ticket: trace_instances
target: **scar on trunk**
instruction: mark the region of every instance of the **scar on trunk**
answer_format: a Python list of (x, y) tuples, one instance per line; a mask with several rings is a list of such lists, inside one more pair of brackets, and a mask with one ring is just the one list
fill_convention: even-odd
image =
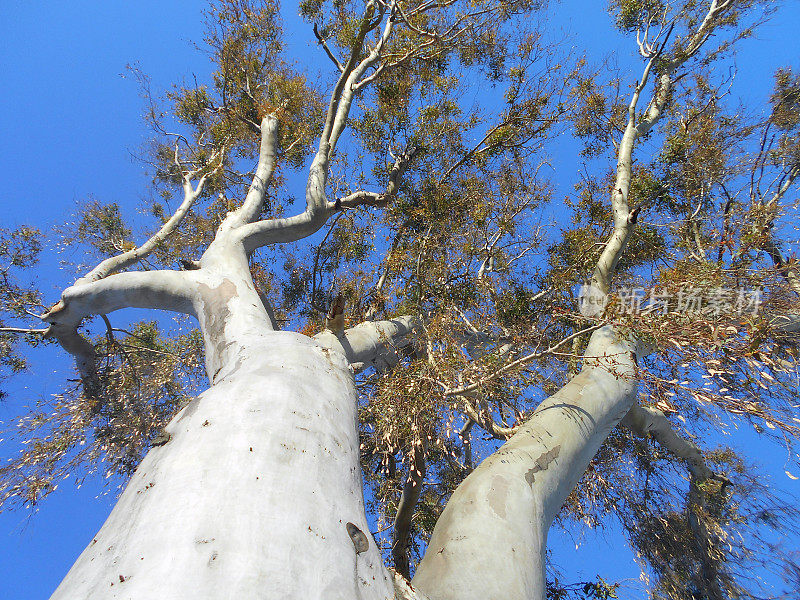
[(556, 445), (555, 447), (539, 456), (534, 462), (534, 466), (525, 474), (525, 478), (529, 485), (532, 485), (535, 480), (535, 473), (545, 470), (558, 456), (560, 452), (560, 445)]
[[(235, 284), (230, 279), (224, 279), (219, 286), (212, 288), (202, 283), (198, 286), (203, 300), (203, 307), (204, 323), (207, 334), (214, 346), (214, 354), (217, 358), (223, 353), (226, 345), (224, 329), (230, 315), (229, 300), (238, 295)], [(219, 369), (213, 374), (215, 378)]]
[(367, 536), (354, 524), (349, 521), (346, 525), (347, 531), (351, 539), (357, 554), (359, 554), (367, 551), (369, 547), (369, 542)]

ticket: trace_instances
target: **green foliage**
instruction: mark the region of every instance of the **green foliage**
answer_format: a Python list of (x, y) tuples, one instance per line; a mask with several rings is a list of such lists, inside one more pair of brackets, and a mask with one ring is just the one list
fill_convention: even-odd
[(568, 584), (561, 583), (557, 577), (554, 579), (548, 579), (547, 585), (546, 596), (547, 600), (575, 600), (584, 599), (605, 600), (618, 598), (617, 591), (620, 586), (619, 582), (611, 584), (605, 581), (602, 577), (598, 576), (597, 581)]
[(661, 0), (609, 0), (609, 10), (614, 17), (617, 27), (623, 31), (628, 32), (635, 32), (637, 29), (647, 25), (648, 20), (659, 16), (665, 13), (666, 4)]
[(616, 137), (623, 128), (626, 115), (625, 108), (617, 96), (619, 82), (613, 80), (604, 85), (600, 85), (595, 76), (582, 76), (577, 80), (572, 92), (577, 100), (577, 110), (570, 114), (576, 136), (584, 141), (583, 155), (587, 157), (596, 157), (609, 152), (609, 142)]
[[(0, 228), (0, 328), (13, 327), (27, 328), (32, 316), (36, 315), (35, 311), (43, 309), (40, 292), (26, 280), (29, 270), (36, 267), (42, 247), (42, 233), (33, 227), (23, 226), (14, 230)], [(41, 339), (34, 333), (12, 332), (0, 332), (0, 383), (11, 375), (26, 370), (28, 363), (23, 353), (23, 348), (37, 345)], [(6, 393), (0, 388), (0, 400)]]
[(107, 478), (116, 475), (129, 476), (166, 424), (188, 401), (202, 379), (202, 338), (197, 330), (170, 339), (164, 338), (154, 322), (140, 322), (129, 331), (109, 329), (94, 340), (95, 350), (100, 358), (100, 375), (103, 394), (100, 398), (86, 397), (78, 387), (71, 387), (64, 392), (39, 402), (35, 410), (17, 421), (14, 436), (25, 448), (0, 469), (0, 503), (4, 507), (32, 507), (57, 488), (59, 482), (68, 477), (79, 479), (81, 473), (101, 472)]
[(777, 71), (775, 75), (775, 89), (770, 99), (773, 109), (770, 121), (779, 129), (787, 130), (795, 128), (800, 122), (800, 75), (796, 75), (791, 68), (784, 68)]
[(114, 256), (134, 247), (131, 241), (131, 230), (125, 225), (119, 205), (115, 203), (104, 204), (97, 200), (92, 199), (79, 208), (78, 220), (74, 228), (74, 233), (66, 235), (65, 244), (69, 245), (77, 243), (85, 244), (94, 250), (94, 252), (103, 257)]
[[(640, 365), (641, 403), (664, 411), (683, 435), (699, 435), (724, 423), (746, 423), (790, 442), (797, 438), (791, 371), (798, 357), (797, 337), (778, 335), (762, 315), (738, 315), (732, 310), (688, 316), (672, 302), (662, 313), (628, 315), (619, 310), (624, 286), (708, 292), (743, 286), (764, 292), (766, 315), (797, 310), (788, 282), (798, 263), (789, 257), (773, 268), (765, 259), (788, 208), (788, 195), (772, 200), (782, 182), (792, 182), (798, 163), (799, 79), (790, 68), (778, 70), (769, 119), (760, 123), (725, 95), (727, 82), (716, 74), (729, 45), (744, 36), (749, 1), (714, 21), (704, 53), (687, 62), (690, 39), (707, 7), (704, 3), (614, 0), (609, 5), (620, 30), (651, 36), (674, 19), (675, 27), (650, 76), (654, 79), (680, 64), (661, 122), (635, 144), (629, 189), (617, 189), (619, 141), (629, 118), (630, 91), (641, 73), (609, 73), (539, 31), (538, 2), (461, 0), (446, 3), (402, 2), (379, 60), (362, 77), (332, 162), (325, 192), (332, 203), (359, 190), (386, 190), (398, 155), (413, 155), (381, 209), (342, 209), (317, 236), (299, 244), (261, 249), (249, 259), (253, 284), (274, 308), (279, 326), (314, 335), (334, 297), (346, 299), (346, 325), (411, 313), (424, 324), (380, 366), (358, 374), (361, 457), (373, 515), (381, 524), (394, 520), (413, 454), (421, 449), (428, 468), (412, 524), (411, 560), (418, 558), (449, 495), (484, 455), (493, 451), (546, 398), (577, 373), (589, 335), (581, 329), (606, 322), (651, 344), (657, 351)], [(300, 173), (315, 149), (338, 70), (318, 47), (322, 74), (303, 70), (286, 55), (279, 5), (271, 0), (215, 0), (208, 11), (205, 44), (214, 70), (206, 80), (178, 83), (159, 101), (138, 73), (155, 138), (147, 153), (155, 189), (145, 209), (150, 233), (171, 218), (187, 180), (207, 176), (204, 191), (176, 231), (148, 257), (148, 266), (176, 269), (180, 261), (201, 257), (227, 213), (239, 207), (251, 182), (261, 119), (272, 113), (279, 122), (277, 168), (260, 217), (282, 217), (302, 210)], [(732, 484), (716, 479), (686, 483), (684, 462), (620, 429), (613, 431), (559, 514), (559, 526), (599, 527), (616, 518), (654, 576), (653, 597), (687, 598), (704, 592), (703, 573), (713, 566), (728, 596), (741, 593), (760, 531), (796, 517), (788, 505), (773, 497), (732, 449), (708, 451), (705, 459)], [(57, 481), (83, 467), (125, 476), (131, 472), (156, 435), (202, 381), (199, 333), (167, 332), (146, 321), (122, 332), (98, 324), (93, 342), (100, 359), (101, 396), (88, 396), (70, 388), (18, 423), (25, 451), (0, 472), (0, 503), (34, 504), (54, 489)], [(628, 203), (631, 232), (616, 268), (610, 305), (602, 318), (588, 322), (577, 310), (573, 289), (591, 276), (615, 226), (609, 199), (617, 193)], [(82, 209), (66, 240), (105, 258), (133, 248), (133, 234), (118, 204), (90, 201)], [(306, 0), (299, 9), (339, 63), (346, 63), (365, 18), (362, 2)], [(16, 282), (18, 272), (36, 261), (39, 249), (35, 230), (0, 235), (4, 280), (3, 310), (19, 318), (40, 301), (36, 291)], [(574, 193), (562, 201), (542, 166), (551, 163), (559, 179), (568, 169), (554, 161), (563, 134), (573, 134), (583, 146)], [(617, 598), (620, 586), (602, 580), (564, 584), (556, 577), (548, 584), (548, 598)], [(0, 362), (11, 371), (25, 366), (7, 334), (0, 334)], [(631, 118), (631, 126), (642, 123), (654, 87), (651, 79)], [(353, 56), (360, 59), (378, 47), (381, 27), (373, 28)], [(697, 540), (698, 522), (720, 536), (709, 554)], [(366, 18), (390, 19), (376, 4)]]

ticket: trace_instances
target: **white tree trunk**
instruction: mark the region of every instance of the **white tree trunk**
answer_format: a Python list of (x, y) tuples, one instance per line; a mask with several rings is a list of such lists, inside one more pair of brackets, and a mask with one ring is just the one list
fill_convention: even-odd
[(636, 357), (634, 344), (617, 336), (611, 327), (604, 327), (593, 334), (585, 355), (583, 370), (554, 395), (541, 403), (532, 416), (500, 449), (481, 463), (455, 491), (437, 522), (424, 557), (411, 583), (432, 600), (543, 600), (546, 592), (545, 557), (548, 530), (559, 510), (614, 426), (625, 416), (635, 400), (636, 382)]
[(159, 599), (282, 598), (368, 600), (394, 597), (392, 577), (383, 565), (366, 523), (359, 462), (355, 391), (351, 372), (342, 354), (328, 350), (309, 338), (298, 334), (265, 330), (237, 336), (234, 365), (226, 366), (215, 384), (181, 411), (166, 428), (171, 438), (165, 445), (153, 448), (142, 462), (109, 517), (53, 595), (53, 599), (114, 598)]

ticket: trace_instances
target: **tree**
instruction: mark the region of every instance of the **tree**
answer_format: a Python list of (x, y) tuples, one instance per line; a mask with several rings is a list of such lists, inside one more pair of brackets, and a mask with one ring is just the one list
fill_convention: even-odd
[[(581, 60), (571, 62), (532, 28), (535, 2), (301, 4), (336, 77), (325, 97), (283, 55), (277, 5), (231, 0), (211, 5), (206, 41), (217, 69), (208, 83), (177, 86), (168, 96), (172, 121), (137, 71), (156, 135), (149, 157), (162, 198), (149, 207), (159, 226), (138, 246), (115, 204), (88, 203), (72, 236), (102, 258), (45, 313), (46, 335), (75, 357), (82, 385), (66, 390), (52, 415), (32, 415), (30, 448), (2, 471), (3, 502), (37, 501), (78, 464), (102, 460), (131, 478), (111, 516), (59, 587), (54, 597), (285, 595), (320, 597), (512, 598), (564, 595), (569, 590), (545, 582), (546, 538), (554, 519), (623, 517), (633, 543), (657, 575), (654, 596), (724, 598), (747, 593), (746, 562), (765, 525), (785, 525), (792, 508), (771, 499), (740, 458), (724, 447), (702, 453), (674, 421), (693, 417), (698, 431), (725, 413), (756, 421), (790, 442), (796, 435), (796, 263), (782, 253), (780, 220), (798, 171), (798, 78), (789, 68), (778, 72), (767, 119), (749, 119), (725, 102), (725, 79), (718, 74), (730, 48), (762, 17), (765, 3), (614, 2), (619, 28), (635, 33), (644, 68), (624, 102), (623, 83), (605, 81)], [(551, 239), (540, 215), (553, 201), (539, 168), (546, 144), (570, 126), (586, 141), (584, 156), (596, 173), (579, 182), (574, 221)], [(153, 322), (120, 332), (105, 315), (129, 307), (167, 310), (196, 317), (201, 333), (169, 337)], [(360, 462), (374, 513), (394, 524), (389, 554), (398, 575), (390, 575), (368, 529)], [(503, 90), (502, 101), (478, 111), (462, 101), (465, 90), (481, 78)], [(30, 249), (4, 251), (8, 274), (34, 256), (33, 232), (17, 232)], [(479, 429), (504, 443), (476, 467), (473, 447)], [(287, 195), (308, 160), (304, 211), (294, 210)], [(201, 345), (209, 388), (190, 401), (185, 386), (195, 383)], [(38, 303), (22, 286), (6, 280), (10, 308)], [(323, 238), (300, 258), (284, 249), (329, 226)], [(94, 314), (104, 326), (93, 340), (78, 330)], [(582, 587), (584, 595), (609, 596), (614, 588), (601, 582)], [(633, 154), (647, 142), (654, 146), (649, 163)], [(691, 479), (686, 487), (673, 472), (685, 463)], [(165, 210), (176, 188), (182, 194), (175, 211)], [(646, 299), (629, 292), (637, 286), (652, 291)], [(410, 586), (405, 582), (424, 544)], [(589, 283), (575, 299), (573, 283)]]

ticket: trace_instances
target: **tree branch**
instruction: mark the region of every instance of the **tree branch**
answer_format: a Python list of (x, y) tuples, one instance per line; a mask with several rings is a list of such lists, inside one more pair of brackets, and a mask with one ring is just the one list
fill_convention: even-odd
[[(347, 73), (346, 82), (341, 91), (339, 101), (336, 107), (336, 112), (330, 124), (330, 133), (327, 139), (329, 154), (333, 152), (339, 137), (344, 129), (352, 101), (356, 92), (360, 91), (363, 86), (357, 86), (358, 81), (370, 67), (374, 66), (380, 59), (382, 50), (392, 33), (396, 3), (394, 0), (390, 7), (390, 14), (387, 20), (382, 33), (376, 45), (362, 61), (349, 72), (346, 65), (343, 76)], [(363, 36), (357, 39), (358, 47), (354, 45), (351, 57), (353, 60), (362, 49), (365, 34), (378, 26), (383, 18), (385, 10), (384, 5), (381, 5), (379, 15), (375, 20), (367, 24), (367, 28)], [(370, 18), (369, 3), (365, 19)]]
[(517, 427), (505, 427), (498, 425), (490, 415), (478, 410), (471, 402), (471, 398), (467, 395), (462, 395), (457, 397), (464, 402), (463, 411), (469, 419), (497, 439), (506, 440), (510, 438), (516, 431)]
[(0, 327), (0, 333), (8, 333), (31, 334), (44, 334), (49, 330), (45, 329), (24, 328), (8, 327)]
[(417, 503), (421, 494), (424, 478), (426, 474), (425, 450), (420, 440), (415, 440), (409, 459), (409, 469), (408, 476), (405, 482), (395, 517), (393, 530), (392, 553), (393, 560), (396, 571), (407, 579), (410, 579), (410, 566), (408, 550), (411, 543), (411, 524)]
[(78, 327), (85, 317), (96, 314), (106, 314), (122, 308), (141, 308), (170, 310), (186, 314), (194, 314), (191, 299), (191, 280), (188, 272), (166, 271), (123, 273), (112, 275), (100, 280), (73, 286), (63, 291), (61, 300), (40, 318), (50, 325), (44, 337), (55, 337), (61, 346), (75, 358), (87, 395), (92, 396), (97, 394), (99, 385), (93, 345), (78, 333)]
[(690, 472), (689, 507), (689, 523), (700, 558), (702, 577), (702, 584), (711, 600), (722, 600), (725, 596), (722, 591), (716, 536), (709, 529), (710, 514), (708, 499), (709, 493), (703, 483), (711, 479), (719, 481), (719, 493), (731, 482), (725, 477), (715, 474), (707, 465), (699, 448), (693, 443), (683, 438), (677, 434), (663, 412), (654, 408), (634, 405), (620, 423), (639, 436), (644, 438), (650, 433), (660, 446), (675, 456), (684, 460)]
[(409, 164), (418, 153), (418, 148), (413, 147), (397, 157), (393, 166), (389, 173), (388, 182), (385, 191), (381, 193), (362, 191), (358, 191), (345, 197), (339, 199), (335, 202), (336, 208), (354, 208), (361, 205), (376, 206), (385, 206), (396, 194), (399, 187), (400, 180), (405, 172)]
[(328, 158), (334, 144), (330, 143), (335, 122), (339, 116), (339, 105), (344, 94), (348, 91), (346, 85), (351, 74), (357, 65), (358, 57), (361, 52), (366, 35), (379, 24), (383, 16), (383, 6), (379, 5), (379, 16), (377, 20), (373, 20), (376, 4), (375, 0), (370, 0), (367, 4), (359, 28), (352, 45), (350, 54), (334, 87), (326, 116), (320, 143), (320, 152), (324, 152)]
[(545, 587), (545, 549), (548, 528), (608, 434), (634, 403), (636, 391), (636, 344), (626, 339), (620, 339), (610, 326), (595, 332), (589, 343), (582, 371), (555, 394), (540, 404), (533, 414), (501, 448), (486, 459), (456, 488), (436, 524), (424, 557), (418, 566), (412, 584), (430, 598), (541, 598)]
[(645, 438), (650, 434), (666, 450), (675, 456), (684, 460), (693, 476), (703, 480), (714, 477), (714, 473), (708, 467), (699, 448), (694, 444), (678, 435), (662, 411), (654, 408), (634, 405), (620, 423), (640, 437)]
[(204, 174), (199, 180), (197, 186), (192, 188), (191, 179), (195, 173), (194, 171), (185, 174), (183, 179), (184, 200), (169, 220), (150, 238), (140, 246), (116, 256), (105, 259), (91, 271), (76, 281), (75, 286), (97, 281), (109, 276), (109, 275), (134, 264), (147, 256), (172, 233), (176, 230), (192, 206), (202, 193), (206, 181), (209, 175), (217, 172), (223, 163), (221, 157), (224, 152), (224, 148), (212, 155), (211, 161), (220, 160), (220, 164), (209, 173)]
[(514, 371), (533, 361), (548, 355), (554, 352), (568, 342), (577, 337), (597, 330), (604, 326), (604, 324), (597, 324), (574, 333), (566, 337), (557, 343), (543, 351), (531, 353), (512, 361), (483, 377), (478, 381), (471, 384), (454, 388), (445, 388), (444, 393), (445, 396), (463, 396), (468, 393), (477, 390), (506, 373)]
[(272, 244), (293, 242), (309, 236), (319, 230), (336, 210), (334, 203), (327, 203), (324, 209), (313, 212), (306, 211), (298, 215), (286, 218), (257, 221), (242, 226), (234, 230), (234, 237), (244, 245), (245, 251), (249, 254), (259, 247)]
[(319, 31), (316, 22), (313, 26), (313, 31), (317, 39), (319, 44), (323, 47), (327, 55), (335, 65), (340, 72), (344, 72), (344, 66), (340, 62), (334, 55), (328, 46), (325, 39), (321, 35)]
[(76, 284), (63, 291), (61, 300), (46, 313), (40, 317), (47, 323), (77, 326), (84, 317), (96, 314), (105, 314), (124, 308), (141, 308), (166, 310), (188, 314), (194, 314), (191, 301), (191, 272), (163, 271), (120, 273), (92, 283)]
[[(632, 172), (632, 154), (636, 141), (648, 133), (661, 118), (671, 95), (674, 74), (677, 69), (697, 53), (708, 38), (718, 16), (730, 6), (730, 2), (719, 3), (713, 0), (702, 23), (690, 39), (685, 51), (678, 58), (660, 60), (674, 27), (674, 23), (669, 27), (659, 48), (650, 55), (639, 82), (635, 88), (628, 107), (628, 119), (625, 131), (619, 145), (616, 178), (611, 197), (611, 201), (614, 218), (614, 231), (606, 244), (596, 265), (591, 280), (591, 285), (604, 295), (609, 293), (612, 278), (637, 218), (636, 210), (629, 210), (628, 201)], [(637, 123), (636, 109), (640, 95), (647, 83), (651, 71), (657, 60), (661, 63), (661, 73), (644, 117)]]
[(397, 349), (403, 345), (403, 339), (418, 326), (418, 319), (413, 316), (402, 316), (383, 321), (365, 322), (344, 331), (337, 335), (330, 331), (325, 330), (314, 336), (315, 340), (328, 349), (340, 351), (344, 354), (354, 370), (362, 370), (369, 366), (380, 366), (384, 363), (395, 360)]
[[(325, 193), (330, 159), (338, 138), (345, 126), (354, 94), (353, 83), (372, 65), (379, 59), (381, 50), (392, 32), (392, 18), (388, 19), (379, 42), (366, 58), (359, 62), (358, 58), (362, 51), (366, 35), (380, 24), (385, 14), (385, 5), (369, 0), (347, 62), (344, 66), (332, 93), (317, 153), (312, 161), (306, 187), (306, 210), (302, 214), (289, 218), (254, 222), (237, 228), (237, 237), (244, 245), (248, 253), (261, 246), (273, 243), (283, 243), (304, 238), (316, 232), (339, 207), (328, 201)], [(375, 199), (370, 194), (351, 202), (363, 203)], [(375, 18), (376, 6), (379, 14)]]
[(254, 177), (243, 204), (235, 213), (241, 224), (249, 223), (257, 219), (261, 212), (266, 191), (275, 169), (276, 159), (277, 134), (278, 120), (271, 113), (263, 118), (260, 125), (261, 139), (259, 157)]
[[(259, 247), (270, 244), (295, 241), (311, 235), (321, 228), (332, 214), (339, 210), (364, 205), (383, 206), (396, 195), (402, 177), (411, 161), (418, 153), (418, 148), (411, 148), (397, 157), (389, 175), (385, 191), (380, 193), (360, 191), (331, 203), (324, 199), (321, 203), (308, 202), (307, 206), (315, 205), (316, 209), (307, 208), (305, 212), (290, 218), (259, 221), (241, 226), (235, 230), (239, 240), (244, 244), (246, 252), (250, 253)], [(311, 168), (312, 172), (319, 167), (316, 160)], [(314, 178), (310, 174), (309, 183)]]

